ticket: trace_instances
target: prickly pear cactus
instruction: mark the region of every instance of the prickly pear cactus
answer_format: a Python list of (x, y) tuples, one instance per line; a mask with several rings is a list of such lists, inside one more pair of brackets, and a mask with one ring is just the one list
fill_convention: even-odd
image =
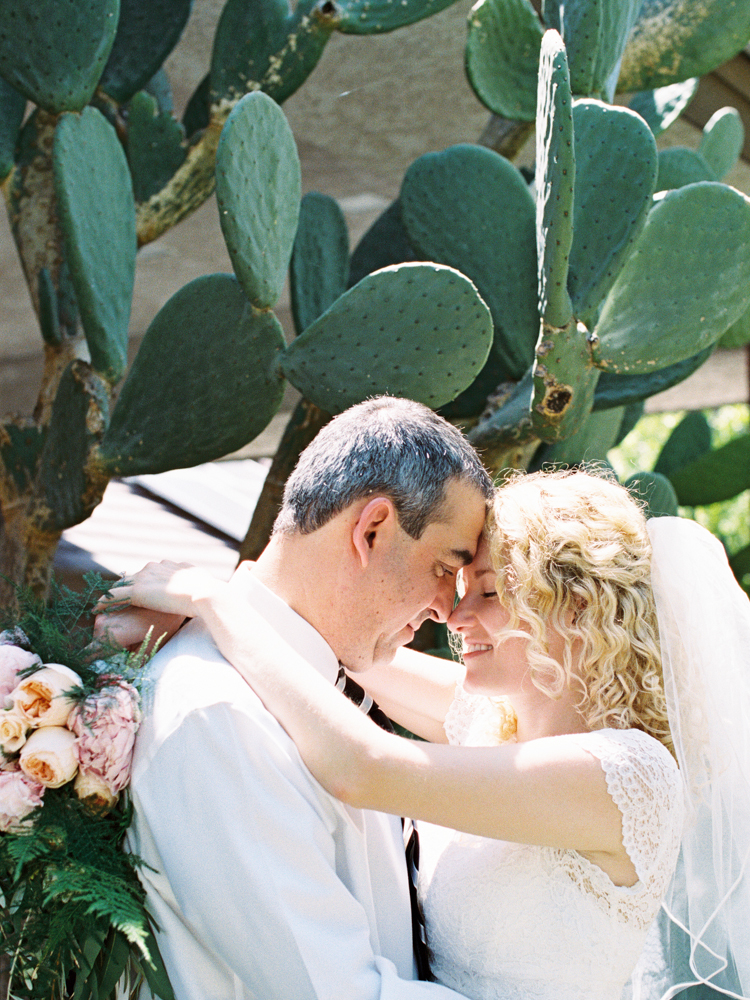
[[(334, 5), (302, 1), (293, 11), (273, 0), (228, 0), (218, 26), (209, 71), (188, 105), (184, 123), (174, 117), (164, 65), (191, 13), (192, 0), (0, 0), (0, 176), (14, 235), (45, 347), (45, 370), (34, 417), (6, 419), (0, 431), (0, 572), (44, 592), (60, 529), (88, 515), (114, 472), (189, 464), (241, 445), (266, 424), (278, 405), (283, 378), (277, 357), (285, 345), (272, 309), (287, 274), (299, 214), (299, 165), (291, 134), (277, 105), (305, 82), (334, 31), (372, 35), (418, 21), (447, 5), (445, 0), (409, 0), (397, 5), (344, 0)], [(156, 317), (114, 409), (111, 396), (124, 373), (136, 251), (205, 201), (218, 183), (222, 222), (238, 280), (222, 275), (183, 290)], [(321, 267), (301, 244), (294, 267), (300, 314), (308, 327), (343, 294), (349, 255), (345, 247), (335, 281), (320, 285)], [(159, 418), (148, 418), (148, 393), (157, 392), (164, 405)], [(256, 91), (243, 112), (233, 113), (246, 95)], [(481, 337), (475, 360), (487, 353)], [(167, 366), (173, 379), (160, 382)], [(27, 100), (35, 105), (24, 121)], [(219, 315), (230, 325), (217, 329)], [(206, 317), (200, 330), (193, 317)], [(456, 392), (465, 386), (455, 375)]]

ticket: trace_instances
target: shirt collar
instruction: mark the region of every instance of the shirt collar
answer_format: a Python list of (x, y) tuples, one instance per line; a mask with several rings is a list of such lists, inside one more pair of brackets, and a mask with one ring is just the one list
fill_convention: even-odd
[(248, 601), (295, 651), (305, 658), (319, 673), (332, 683), (336, 683), (339, 667), (338, 659), (328, 643), (310, 623), (286, 604), (281, 598), (255, 577), (251, 571), (240, 569), (232, 578), (230, 582), (232, 586), (241, 588)]

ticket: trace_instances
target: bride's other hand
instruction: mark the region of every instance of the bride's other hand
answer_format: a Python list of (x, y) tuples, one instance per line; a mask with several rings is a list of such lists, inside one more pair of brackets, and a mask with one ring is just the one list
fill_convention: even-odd
[(151, 635), (146, 654), (151, 655), (157, 642), (160, 646), (167, 642), (178, 630), (185, 620), (185, 616), (166, 613), (135, 607), (125, 607), (118, 610), (104, 611), (96, 616), (93, 629), (94, 641), (100, 649), (115, 646), (133, 652), (139, 651), (150, 630)]

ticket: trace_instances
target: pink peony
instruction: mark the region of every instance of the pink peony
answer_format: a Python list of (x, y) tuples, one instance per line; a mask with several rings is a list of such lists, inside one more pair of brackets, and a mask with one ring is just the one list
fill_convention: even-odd
[(6, 766), (0, 773), (0, 831), (8, 831), (13, 832), (23, 826), (22, 820), (31, 813), (37, 806), (41, 805), (44, 791), (44, 786), (30, 779), (20, 770), (12, 769)]
[(3, 632), (0, 635), (0, 708), (6, 707), (7, 697), (17, 686), (17, 675), (21, 670), (41, 664), (40, 657), (6, 641), (5, 637), (13, 633)]
[(90, 695), (73, 709), (68, 720), (68, 727), (78, 737), (75, 749), (80, 768), (88, 774), (98, 776), (115, 795), (129, 783), (135, 735), (140, 721), (139, 698), (137, 691), (124, 681), (114, 684), (109, 684), (96, 693)]

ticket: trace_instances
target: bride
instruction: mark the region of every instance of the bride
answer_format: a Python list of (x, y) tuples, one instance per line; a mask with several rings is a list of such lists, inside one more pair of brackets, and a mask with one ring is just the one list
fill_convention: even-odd
[[(747, 599), (734, 582), (719, 543), (694, 523), (670, 517), (647, 522), (627, 491), (606, 478), (575, 472), (518, 476), (497, 491), (477, 558), (461, 573), (460, 598), (448, 623), (461, 648), (466, 673), (451, 702), (441, 684), (446, 670), (429, 671), (431, 659), (405, 650), (390, 666), (356, 674), (392, 719), (433, 742), (403, 739), (378, 728), (289, 649), (284, 657), (264, 622), (225, 585), (191, 567), (152, 563), (115, 592), (117, 598), (152, 610), (203, 618), (221, 652), (237, 668), (291, 735), (308, 767), (329, 792), (353, 805), (423, 820), (420, 889), (435, 979), (475, 1000), (618, 1000), (631, 973), (633, 996), (672, 996), (692, 982), (705, 982), (735, 997), (750, 996), (750, 942), (748, 936), (750, 825), (747, 713), (750, 616)], [(688, 941), (687, 979), (671, 962), (672, 935), (662, 934), (663, 968), (653, 969), (643, 943), (660, 907)]]

